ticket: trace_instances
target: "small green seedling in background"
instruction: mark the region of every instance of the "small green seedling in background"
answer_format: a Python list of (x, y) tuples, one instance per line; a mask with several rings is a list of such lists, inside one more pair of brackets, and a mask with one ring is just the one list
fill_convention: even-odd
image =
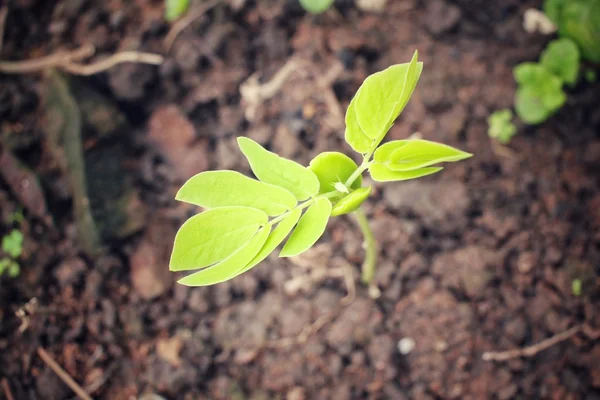
[(577, 296), (577, 297), (581, 296), (582, 292), (582, 280), (580, 279), (576, 279), (572, 280), (572, 291), (573, 295)]
[[(545, 0), (543, 8), (545, 13), (558, 29), (559, 39), (551, 41), (541, 55), (539, 63), (524, 63), (515, 67), (514, 74), (518, 87), (515, 99), (515, 110), (520, 119), (529, 125), (536, 125), (545, 121), (562, 107), (566, 101), (567, 96), (563, 89), (565, 85), (572, 86), (577, 82), (582, 58), (593, 63), (600, 63), (600, 0)], [(583, 74), (587, 82), (595, 83), (595, 70), (587, 69)]]
[(512, 138), (516, 133), (516, 126), (512, 123), (513, 113), (509, 108), (492, 113), (488, 118), (488, 123), (489, 127), (488, 131), (488, 135), (503, 144), (509, 143)]
[(251, 269), (262, 261), (288, 238), (279, 255), (283, 257), (297, 256), (312, 247), (324, 232), (330, 217), (353, 213), (365, 236), (366, 254), (362, 274), (363, 283), (372, 282), (377, 256), (377, 246), (360, 205), (367, 199), (371, 191), (371, 186), (363, 186), (362, 175), (366, 170), (375, 182), (401, 181), (413, 179), (439, 172), (443, 168), (434, 165), (444, 162), (454, 162), (468, 158), (473, 155), (449, 146), (425, 140), (397, 140), (381, 144), (387, 133), (410, 99), (422, 71), (422, 65), (416, 52), (411, 62), (392, 66), (367, 78), (360, 87), (347, 109), (345, 139), (352, 149), (363, 157), (359, 166), (348, 156), (339, 152), (327, 152), (317, 155), (306, 167), (271, 152), (249, 138), (239, 137), (237, 141), (257, 180), (233, 171), (226, 170), (202, 172), (189, 179), (177, 193), (176, 199), (205, 208), (205, 211), (190, 218), (181, 227), (176, 236), (170, 262), (170, 271), (200, 270), (179, 280), (180, 284), (191, 286), (205, 286), (227, 281)]
[(308, 12), (314, 14), (319, 14), (324, 12), (328, 10), (334, 2), (334, 0), (299, 0), (300, 5)]
[(169, 22), (173, 22), (186, 13), (188, 9), (190, 4), (190, 0), (165, 0), (165, 15), (164, 13), (165, 19)]
[(558, 28), (559, 37), (567, 38), (573, 41), (579, 48), (584, 59), (594, 63), (600, 63), (600, 0), (546, 0), (544, 4), (544, 11), (549, 18)]
[(2, 238), (2, 252), (5, 256), (0, 259), (0, 276), (2, 276), (6, 271), (10, 277), (15, 277), (19, 275), (20, 271), (20, 267), (17, 260), (21, 255), (23, 242), (23, 234), (18, 230), (14, 228), (11, 232)]

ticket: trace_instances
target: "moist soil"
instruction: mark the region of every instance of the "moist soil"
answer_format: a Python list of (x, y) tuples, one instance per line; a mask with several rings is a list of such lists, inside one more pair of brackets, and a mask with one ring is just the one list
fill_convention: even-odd
[[(550, 37), (526, 33), (522, 27), (523, 12), (541, 1), (390, 0), (381, 13), (359, 10), (351, 0), (336, 1), (336, 9), (317, 17), (305, 14), (293, 0), (223, 1), (190, 24), (167, 50), (165, 40), (171, 26), (162, 20), (162, 1), (17, 0), (10, 2), (0, 60), (24, 60), (93, 43), (98, 59), (117, 51), (138, 50), (164, 54), (163, 65), (123, 64), (89, 77), (68, 77), (68, 88), (81, 115), (81, 158), (56, 145), (50, 73), (0, 75), (1, 172), (0, 177), (1, 234), (18, 227), (25, 237), (20, 276), (0, 280), (0, 376), (5, 379), (0, 398), (9, 387), (14, 399), (69, 399), (75, 395), (37, 354), (41, 347), (94, 398), (117, 400), (156, 394), (168, 399), (600, 399), (600, 201), (600, 84), (583, 81), (569, 89), (567, 104), (540, 127), (518, 125), (519, 133), (506, 148), (492, 143), (487, 135), (486, 117), (495, 110), (512, 106), (515, 87), (511, 69), (520, 62), (536, 60)], [(206, 288), (187, 288), (176, 284), (167, 266), (176, 228), (196, 210), (172, 200), (179, 185), (193, 174), (209, 169), (250, 170), (234, 143), (237, 136), (249, 136), (278, 153), (305, 163), (321, 151), (352, 151), (343, 141), (343, 110), (365, 77), (394, 63), (407, 62), (417, 48), (425, 69), (410, 103), (388, 135), (390, 139), (406, 138), (414, 133), (473, 152), (474, 158), (449, 166), (436, 175), (414, 181), (377, 185), (365, 208), (382, 249), (375, 280), (381, 295), (375, 300), (359, 282), (362, 251), (360, 233), (349, 217), (334, 218), (316, 248), (294, 260), (270, 258), (254, 270), (229, 282)], [(533, 355), (504, 361), (483, 361), (482, 353), (528, 346), (580, 324), (585, 327), (570, 338)], [(293, 58), (293, 71), (268, 100), (240, 94), (240, 86), (253, 76), (263, 85)], [(73, 159), (83, 161), (74, 169), (85, 172), (88, 199), (83, 204), (73, 175)], [(95, 222), (88, 230), (75, 219), (77, 204), (89, 205)], [(102, 246), (85, 246), (95, 227)], [(408, 354), (399, 353), (398, 342), (415, 344)], [(581, 293), (573, 294), (572, 281), (581, 281)]]

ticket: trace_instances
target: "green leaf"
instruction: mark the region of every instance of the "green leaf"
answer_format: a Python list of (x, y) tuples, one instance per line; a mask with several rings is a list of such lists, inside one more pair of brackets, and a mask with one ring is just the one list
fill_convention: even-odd
[(558, 24), (560, 17), (561, 11), (564, 4), (567, 0), (545, 0), (543, 7), (543, 11), (554, 24)]
[(393, 153), (401, 147), (407, 144), (411, 139), (407, 139), (405, 140), (397, 140), (385, 143), (377, 148), (374, 154), (373, 158), (375, 162), (380, 163), (384, 163), (388, 161)]
[(268, 225), (259, 230), (253, 238), (224, 260), (212, 266), (195, 273), (187, 276), (177, 282), (187, 286), (207, 286), (226, 281), (236, 276), (238, 271), (243, 268), (246, 264), (252, 260), (261, 249), (269, 236), (271, 227)]
[(207, 208), (212, 208), (228, 206), (244, 206), (258, 209), (263, 211), (270, 216), (277, 216), (294, 207), (297, 203), (295, 198), (290, 192), (283, 188), (249, 178), (237, 172), (225, 170), (226, 171), (209, 171), (200, 173), (189, 179), (178, 192), (176, 196), (177, 200), (186, 202)]
[(261, 210), (245, 207), (223, 207), (209, 210), (188, 219), (181, 227), (176, 235), (173, 250), (170, 261), (170, 271), (177, 271), (197, 269), (209, 266), (226, 258), (250, 240), (261, 226), (267, 224), (268, 216)]
[(19, 258), (22, 252), (23, 234), (19, 230), (13, 229), (10, 233), (3, 237), (2, 242), (2, 251), (8, 254), (13, 258)]
[(187, 9), (189, 8), (190, 0), (165, 0), (165, 18), (169, 23), (177, 19), (181, 16), (186, 13)]
[(330, 216), (337, 216), (345, 214), (350, 213), (358, 209), (361, 204), (367, 199), (371, 192), (372, 188), (371, 186), (367, 187), (363, 187), (355, 190), (346, 196), (342, 198), (339, 202), (334, 205)]
[(366, 136), (378, 143), (382, 140), (387, 132), (408, 102), (413, 92), (422, 70), (422, 63), (417, 62), (418, 55), (416, 51), (411, 62), (392, 66), (382, 71), (369, 76), (363, 83), (358, 93), (355, 108), (356, 117), (359, 125)]
[[(335, 190), (334, 184), (338, 182), (344, 183), (352, 174), (358, 168), (355, 162), (349, 157), (344, 154), (337, 152), (324, 152), (315, 157), (310, 163), (308, 169), (312, 171), (317, 177), (320, 183), (319, 193), (321, 194), (330, 192)], [(362, 177), (358, 177), (350, 187), (354, 189), (360, 188), (362, 181)]]
[(331, 202), (326, 198), (320, 197), (311, 205), (300, 219), (298, 224), (280, 253), (280, 257), (290, 257), (298, 255), (309, 249), (324, 233), (332, 208)]
[(565, 82), (569, 84), (575, 83), (578, 75), (580, 59), (579, 51), (576, 45), (572, 40), (566, 38), (562, 38), (550, 42), (546, 48), (541, 54), (540, 63), (549, 71), (560, 78)]
[(8, 267), (8, 273), (9, 277), (14, 278), (16, 278), (20, 273), (20, 267), (18, 263), (14, 261), (11, 261)]
[(560, 12), (558, 26), (560, 36), (572, 39), (579, 47), (583, 58), (594, 63), (600, 63), (600, 1), (596, 0), (565, 0)]
[(517, 130), (515, 126), (512, 122), (513, 114), (510, 109), (506, 109), (502, 110), (496, 111), (488, 117), (488, 134), (491, 138), (495, 138), (501, 143), (505, 144), (509, 143), (513, 136), (516, 134)]
[(390, 169), (385, 165), (375, 163), (368, 169), (373, 180), (378, 182), (399, 181), (414, 179), (435, 173), (443, 169), (442, 167), (430, 167), (408, 171), (394, 171)]
[(300, 201), (304, 200), (318, 193), (319, 187), (319, 182), (315, 174), (303, 166), (293, 161), (281, 157), (276, 154), (265, 149), (258, 143), (246, 137), (238, 137), (238, 144), (241, 150), (248, 160), (252, 170), (256, 177), (260, 180), (283, 188), (289, 191)]
[(300, 5), (308, 12), (315, 14), (319, 14), (325, 12), (333, 4), (334, 0), (299, 0)]
[(236, 276), (246, 272), (261, 262), (276, 249), (278, 245), (282, 243), (297, 223), (302, 213), (302, 209), (295, 209), (288, 214), (285, 218), (280, 221), (277, 226), (270, 235), (263, 247), (250, 263), (238, 272)]
[(345, 131), (345, 141), (351, 146), (353, 150), (359, 153), (364, 154), (368, 152), (374, 144), (374, 140), (370, 139), (363, 131), (358, 122), (355, 108), (357, 99), (360, 93), (360, 87), (348, 107), (346, 112), (345, 121), (346, 126)]
[(542, 65), (533, 63), (523, 63), (514, 68), (514, 72), (515, 78), (519, 84), (515, 100), (515, 108), (520, 118), (525, 122), (529, 124), (538, 124), (544, 121), (559, 109), (563, 105), (566, 100), (566, 95), (562, 88), (562, 80), (551, 73)]
[(411, 171), (443, 162), (453, 162), (472, 157), (472, 154), (456, 149), (450, 146), (425, 140), (410, 140), (401, 146), (392, 153), (387, 163), (388, 168), (395, 171)]

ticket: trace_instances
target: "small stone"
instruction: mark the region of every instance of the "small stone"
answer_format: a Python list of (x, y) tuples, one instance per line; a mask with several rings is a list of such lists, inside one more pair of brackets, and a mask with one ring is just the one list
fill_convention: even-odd
[(182, 361), (180, 357), (180, 353), (183, 345), (181, 338), (179, 336), (175, 336), (168, 339), (159, 339), (156, 346), (156, 350), (159, 357), (170, 364), (174, 367), (179, 367)]
[(517, 263), (517, 267), (519, 271), (524, 274), (530, 273), (537, 263), (537, 257), (535, 253), (531, 252), (525, 252), (520, 254)]
[(414, 349), (416, 345), (416, 344), (415, 340), (409, 337), (405, 337), (400, 340), (397, 345), (400, 354), (405, 355), (410, 354)]

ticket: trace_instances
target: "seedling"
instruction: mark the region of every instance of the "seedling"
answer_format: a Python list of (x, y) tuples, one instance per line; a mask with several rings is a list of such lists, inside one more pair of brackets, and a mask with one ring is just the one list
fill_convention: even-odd
[(512, 121), (513, 115), (512, 111), (508, 109), (503, 110), (492, 113), (488, 119), (488, 123), (489, 127), (488, 131), (488, 135), (503, 144), (509, 143), (512, 138), (516, 133), (516, 128)]
[(15, 277), (19, 275), (20, 271), (20, 267), (17, 260), (21, 255), (22, 251), (23, 235), (19, 230), (13, 229), (11, 232), (2, 238), (2, 252), (4, 256), (0, 258), (0, 276), (2, 276), (6, 271), (10, 277)]
[(369, 197), (372, 187), (362, 185), (362, 175), (366, 170), (375, 182), (401, 181), (418, 178), (438, 172), (443, 169), (433, 165), (466, 159), (473, 155), (449, 146), (425, 140), (396, 140), (380, 145), (396, 119), (409, 101), (422, 71), (422, 64), (416, 51), (411, 62), (392, 66), (367, 78), (360, 87), (347, 109), (345, 139), (352, 149), (363, 157), (359, 166), (348, 156), (339, 152), (326, 152), (318, 155), (306, 167), (271, 152), (249, 138), (239, 137), (237, 142), (257, 179), (252, 179), (234, 171), (225, 170), (202, 172), (189, 179), (176, 194), (177, 200), (203, 207), (205, 211), (190, 218), (181, 227), (176, 236), (170, 262), (170, 271), (201, 270), (179, 280), (180, 284), (191, 286), (206, 286), (226, 281), (246, 272), (261, 262), (289, 236), (278, 257), (292, 257), (307, 251), (324, 233), (329, 217), (353, 213), (365, 237), (366, 255), (362, 273), (362, 282), (371, 283), (377, 259), (377, 247), (365, 215), (359, 207)]
[(546, 0), (544, 4), (544, 11), (552, 21), (558, 28), (558, 32), (561, 37), (567, 38), (575, 42), (581, 51), (583, 58), (594, 63), (600, 63), (600, 0)]
[(334, 1), (335, 0), (299, 0), (300, 5), (308, 12), (315, 14), (319, 14), (324, 12), (330, 8)]

